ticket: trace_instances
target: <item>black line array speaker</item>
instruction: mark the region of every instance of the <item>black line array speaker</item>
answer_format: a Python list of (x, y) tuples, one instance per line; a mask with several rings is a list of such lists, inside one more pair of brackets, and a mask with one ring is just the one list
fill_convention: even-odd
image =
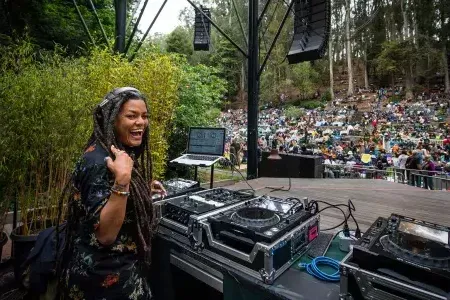
[(293, 64), (307, 61), (311, 61), (319, 59), (323, 57), (327, 49), (331, 23), (331, 0), (295, 0), (294, 8), (295, 12), (294, 23), (294, 38), (289, 52), (287, 56), (289, 64)]
[(292, 154), (278, 154), (283, 158), (280, 160), (269, 160), (267, 159), (271, 152), (262, 152), (262, 159), (259, 165), (259, 177), (263, 177), (302, 178), (323, 178), (323, 160), (321, 156)]
[[(210, 41), (211, 29), (211, 25), (208, 19), (198, 10), (196, 10), (195, 13), (194, 47), (194, 51), (209, 51)], [(211, 14), (210, 9), (201, 7), (202, 11), (211, 19)]]

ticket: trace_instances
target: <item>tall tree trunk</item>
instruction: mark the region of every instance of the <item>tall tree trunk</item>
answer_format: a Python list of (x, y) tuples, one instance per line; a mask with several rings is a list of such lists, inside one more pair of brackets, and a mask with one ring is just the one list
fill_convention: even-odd
[(353, 95), (353, 80), (352, 59), (351, 49), (350, 32), (350, 0), (346, 0), (346, 19), (345, 23), (346, 27), (346, 42), (347, 48), (346, 50), (347, 54), (348, 76), (348, 90), (347, 95), (349, 96)]
[(403, 41), (409, 37), (409, 30), (408, 21), (407, 12), (406, 8), (407, 0), (401, 0), (401, 9), (403, 18), (402, 35), (401, 37)]
[[(407, 66), (405, 66), (405, 89), (406, 95), (405, 95), (407, 99), (412, 99), (413, 97), (413, 91), (412, 93), (413, 85), (413, 70), (412, 63), (413, 63), (411, 59), (409, 59), (408, 62)], [(407, 0), (402, 0), (401, 3), (401, 8), (403, 19), (402, 33), (401, 40), (406, 41), (409, 37), (409, 28), (407, 14)], [(411, 42), (406, 42), (409, 43)]]
[(369, 89), (369, 83), (368, 72), (367, 55), (367, 46), (365, 46), (364, 53), (364, 83), (365, 89)]
[[(445, 29), (445, 27), (442, 27), (441, 30), (440, 39), (442, 42), (442, 60), (444, 69), (445, 79), (445, 93), (450, 93), (450, 88), (449, 67), (449, 63), (447, 53), (447, 44), (446, 44), (448, 36), (448, 32)], [(439, 7), (440, 13), (440, 18), (441, 24), (444, 24), (448, 14), (448, 11), (445, 6), (446, 5), (445, 0), (441, 0), (440, 3)]]
[(333, 56), (332, 37), (332, 33), (331, 28), (330, 26), (329, 40), (328, 45), (329, 63), (330, 81), (330, 95), (332, 100), (334, 100), (334, 87), (333, 68)]
[(442, 49), (442, 59), (444, 67), (445, 81), (445, 93), (450, 93), (450, 84), (448, 59), (447, 54), (447, 50), (445, 42)]

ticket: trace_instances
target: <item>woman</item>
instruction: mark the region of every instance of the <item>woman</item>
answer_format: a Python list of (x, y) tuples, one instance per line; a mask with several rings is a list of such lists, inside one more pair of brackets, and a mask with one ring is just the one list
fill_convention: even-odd
[(148, 148), (149, 130), (148, 112), (146, 100), (137, 89), (125, 87), (116, 89), (109, 93), (94, 111), (94, 130), (85, 148), (85, 152), (75, 169), (71, 182), (73, 189), (68, 206), (66, 233), (66, 240), (59, 269), (63, 290), (62, 297), (68, 299), (151, 299), (151, 292), (146, 278), (150, 263), (153, 216), (151, 197), (155, 191), (165, 196), (165, 191), (159, 182), (152, 182), (151, 177), (152, 166), (150, 153)]

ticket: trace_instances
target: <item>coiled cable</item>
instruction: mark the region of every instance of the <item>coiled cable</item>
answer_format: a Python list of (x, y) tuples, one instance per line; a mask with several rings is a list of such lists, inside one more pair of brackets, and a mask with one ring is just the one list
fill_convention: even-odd
[[(323, 256), (319, 256), (312, 260), (310, 264), (300, 263), (299, 267), (306, 269), (307, 273), (321, 280), (333, 282), (339, 281), (340, 277), (339, 270), (340, 262), (331, 258)], [(327, 265), (337, 270), (334, 273), (330, 274), (325, 273), (324, 271), (320, 270), (318, 264)]]

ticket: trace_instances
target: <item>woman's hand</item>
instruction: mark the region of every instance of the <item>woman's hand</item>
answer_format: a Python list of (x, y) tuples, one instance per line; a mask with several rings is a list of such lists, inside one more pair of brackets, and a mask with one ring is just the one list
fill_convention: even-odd
[(160, 194), (161, 198), (163, 198), (168, 195), (164, 187), (161, 182), (157, 181), (158, 180), (153, 180), (150, 185), (151, 185), (151, 191), (152, 195), (155, 194)]
[(132, 169), (134, 163), (132, 159), (125, 151), (117, 149), (113, 144), (111, 147), (111, 151), (115, 157), (114, 162), (111, 157), (106, 157), (106, 164), (110, 171), (114, 174), (115, 180), (117, 184), (125, 186), (129, 184), (131, 180)]

